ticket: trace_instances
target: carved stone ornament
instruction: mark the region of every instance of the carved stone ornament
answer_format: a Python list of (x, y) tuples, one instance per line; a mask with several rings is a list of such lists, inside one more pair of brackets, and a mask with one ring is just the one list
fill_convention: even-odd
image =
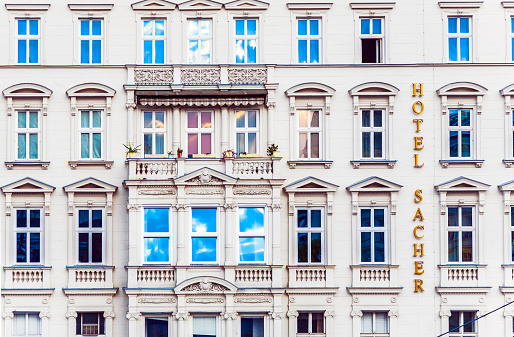
[(187, 320), (189, 316), (189, 313), (185, 312), (180, 312), (182, 313), (177, 313), (175, 314), (175, 318), (178, 320)]
[(10, 312), (6, 312), (2, 313), (2, 317), (5, 319), (12, 319), (14, 318), (14, 314), (11, 310)]
[(243, 188), (245, 189), (239, 188), (233, 190), (233, 194), (236, 195), (247, 195), (251, 196), (262, 195), (270, 195), (272, 194), (271, 189), (249, 189)]
[(440, 313), (440, 317), (450, 317), (451, 315), (451, 311), (446, 309), (447, 310), (441, 310)]
[(399, 311), (397, 310), (390, 310), (388, 314), (389, 317), (393, 317), (398, 318), (399, 316)]
[(181, 80), (182, 84), (197, 85), (221, 84), (221, 73), (220, 69), (210, 69), (198, 68), (196, 69), (181, 69)]
[(224, 299), (220, 298), (188, 298), (186, 301), (186, 303), (202, 304), (219, 304), (224, 303)]
[(287, 316), (289, 317), (293, 317), (297, 318), (299, 315), (298, 311), (296, 310), (290, 310), (287, 312)]
[(230, 289), (222, 285), (216, 283), (212, 283), (206, 280), (202, 280), (201, 282), (198, 282), (190, 285), (183, 289), (183, 291), (196, 292), (220, 292), (227, 291)]
[(228, 69), (228, 82), (231, 84), (262, 84), (267, 83), (267, 69), (246, 68), (238, 69)]
[(228, 319), (235, 320), (237, 317), (237, 313), (235, 312), (222, 312), (221, 315), (224, 319)]
[(504, 317), (513, 317), (514, 315), (514, 309), (506, 309), (504, 312)]
[(66, 318), (77, 318), (77, 312), (75, 311), (70, 311), (66, 312)]
[(137, 209), (141, 206), (134, 204), (128, 204), (127, 206), (127, 210), (130, 211), (137, 211)]
[(40, 318), (49, 318), (51, 317), (51, 313), (49, 312), (40, 312), (39, 315)]
[(171, 303), (175, 303), (176, 301), (176, 299), (172, 298), (139, 298), (138, 301), (139, 303), (150, 304), (156, 304)]
[(173, 69), (134, 69), (134, 83), (137, 84), (168, 84), (168, 85), (173, 83)]
[(140, 195), (176, 195), (176, 191), (174, 190), (157, 189), (155, 190), (139, 190), (138, 193)]
[(115, 313), (112, 311), (105, 311), (103, 315), (104, 318), (109, 318), (114, 319), (115, 317)]
[(358, 309), (354, 309), (353, 311), (352, 309), (351, 316), (354, 317), (361, 317), (363, 316), (363, 312), (362, 311)]
[(234, 303), (272, 303), (272, 298), (270, 297), (237, 297), (234, 299)]
[(205, 189), (207, 188), (202, 189), (194, 188), (187, 187), (185, 193), (187, 195), (224, 195), (224, 190), (221, 188), (213, 188)]
[(333, 310), (327, 310), (326, 312), (325, 310), (324, 317), (333, 317), (331, 318), (335, 317), (335, 311)]
[(272, 316), (273, 319), (275, 319), (279, 320), (284, 318), (285, 316), (286, 315), (282, 312), (273, 312), (271, 316)]
[(223, 180), (222, 180), (209, 174), (205, 169), (201, 174), (187, 181), (187, 183), (194, 183), (200, 185), (208, 185), (219, 184), (223, 183)]
[(126, 317), (129, 320), (139, 320), (141, 317), (142, 316), (141, 313), (137, 312), (127, 312)]

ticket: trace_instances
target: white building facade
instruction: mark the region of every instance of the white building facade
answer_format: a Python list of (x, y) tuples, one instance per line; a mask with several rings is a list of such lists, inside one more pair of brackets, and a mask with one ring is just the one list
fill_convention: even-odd
[(514, 292), (514, 104), (514, 1), (419, 1), (331, 2), (238, 0), (232, 1), (191, 0), (177, 4), (166, 0), (27, 3), (13, 0), (0, 7), (0, 160), (0, 218), (2, 335), (7, 336), (204, 337), (340, 336), (363, 337), (437, 336), (451, 330), (449, 337), (514, 336)]

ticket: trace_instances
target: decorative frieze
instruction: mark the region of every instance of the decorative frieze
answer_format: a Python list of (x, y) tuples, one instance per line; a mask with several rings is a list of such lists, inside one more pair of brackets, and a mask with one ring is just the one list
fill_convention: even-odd
[(203, 189), (195, 188), (186, 188), (185, 194), (188, 195), (207, 195), (205, 196), (212, 195), (220, 195), (220, 196), (224, 195), (224, 189), (220, 188), (201, 188)]
[(249, 196), (266, 195), (270, 195), (272, 194), (271, 189), (260, 189), (240, 188), (236, 188), (232, 191), (234, 195), (245, 196), (243, 195)]
[(266, 303), (272, 303), (272, 298), (270, 297), (237, 297), (234, 299), (234, 303), (245, 303), (249, 304)]
[(195, 304), (220, 304), (224, 303), (224, 299), (220, 298), (188, 298), (186, 301), (186, 303)]
[(134, 84), (153, 85), (169, 85), (173, 83), (173, 69), (134, 69)]
[(155, 189), (151, 190), (139, 190), (138, 193), (140, 195), (176, 195), (176, 191), (175, 190), (161, 189)]
[(182, 84), (191, 85), (210, 85), (221, 84), (221, 73), (220, 69), (212, 69), (197, 68), (193, 69), (181, 69), (181, 80)]
[(228, 82), (231, 84), (262, 84), (267, 83), (267, 69), (249, 68), (238, 68), (234, 69), (228, 69)]
[(190, 292), (220, 292), (227, 291), (230, 289), (220, 284), (214, 283), (213, 283), (203, 280), (203, 281), (192, 284), (183, 289), (183, 291)]
[(172, 303), (176, 303), (176, 299), (172, 298), (139, 298), (138, 301), (138, 303), (147, 304), (159, 304)]

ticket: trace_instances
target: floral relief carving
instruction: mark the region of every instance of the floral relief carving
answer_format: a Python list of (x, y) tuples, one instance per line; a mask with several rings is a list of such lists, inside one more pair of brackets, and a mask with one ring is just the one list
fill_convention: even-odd
[(187, 188), (185, 194), (188, 195), (224, 195), (224, 190), (219, 188), (209, 189), (203, 189), (191, 188)]
[(236, 195), (252, 195), (250, 196), (257, 195), (271, 195), (271, 190), (269, 189), (234, 189), (233, 194)]
[(134, 72), (134, 80), (135, 84), (173, 84), (173, 69), (135, 69)]
[(228, 69), (228, 80), (230, 84), (260, 84), (267, 83), (267, 69), (244, 68), (242, 69)]
[(247, 298), (243, 297), (238, 297), (234, 299), (234, 303), (272, 303), (272, 299), (269, 297), (258, 298), (252, 297)]
[(187, 298), (186, 303), (206, 304), (219, 304), (224, 303), (224, 300), (221, 298)]
[(213, 176), (206, 171), (203, 171), (201, 174), (187, 181), (187, 183), (195, 183), (199, 185), (207, 185), (223, 183), (223, 180)]
[(202, 85), (213, 84), (221, 84), (221, 73), (220, 69), (206, 69), (199, 68), (195, 69), (181, 69), (181, 80), (182, 84)]
[(212, 283), (206, 280), (202, 280), (201, 282), (198, 282), (190, 285), (183, 289), (183, 291), (198, 292), (218, 292), (227, 291), (230, 289), (222, 285), (216, 283)]
[(161, 189), (163, 190), (139, 190), (138, 193), (140, 195), (176, 195), (176, 191), (174, 190), (167, 190)]
[(137, 301), (140, 303), (155, 304), (172, 303), (175, 303), (176, 301), (175, 299), (171, 298), (141, 298)]

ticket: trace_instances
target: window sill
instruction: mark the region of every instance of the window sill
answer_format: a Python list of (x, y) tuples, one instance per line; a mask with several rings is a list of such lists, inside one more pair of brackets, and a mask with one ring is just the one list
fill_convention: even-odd
[(362, 166), (369, 166), (373, 167), (380, 166), (387, 166), (387, 168), (392, 169), (393, 169), (397, 161), (398, 160), (353, 160), (349, 162), (353, 165), (354, 170), (355, 169), (359, 169), (361, 165)]
[(6, 161), (5, 164), (8, 170), (12, 170), (16, 167), (22, 167), (39, 166), (42, 170), (47, 170), (50, 163), (49, 161)]
[(41, 270), (46, 269), (52, 269), (52, 267), (51, 266), (37, 265), (32, 265), (26, 264), (28, 265), (20, 265), (4, 266), (3, 269), (5, 270), (24, 269), (37, 269)]
[(296, 160), (292, 161), (287, 162), (289, 166), (290, 169), (295, 169), (297, 165), (300, 166), (324, 166), (325, 169), (330, 169), (332, 165), (333, 161), (321, 160)]
[(504, 159), (502, 160), (506, 168), (510, 168), (514, 163), (514, 159)]
[(441, 164), (442, 168), (448, 168), (448, 166), (453, 165), (451, 166), (458, 165), (467, 165), (471, 166), (473, 165), (477, 168), (481, 168), (483, 164), (484, 160), (460, 159), (448, 159), (444, 160), (439, 160), (440, 164)]
[(111, 169), (114, 162), (115, 161), (103, 161), (99, 160), (101, 161), (68, 161), (68, 163), (72, 169), (77, 169), (77, 167), (82, 166), (88, 166), (86, 167), (93, 166), (105, 166), (106, 169)]

